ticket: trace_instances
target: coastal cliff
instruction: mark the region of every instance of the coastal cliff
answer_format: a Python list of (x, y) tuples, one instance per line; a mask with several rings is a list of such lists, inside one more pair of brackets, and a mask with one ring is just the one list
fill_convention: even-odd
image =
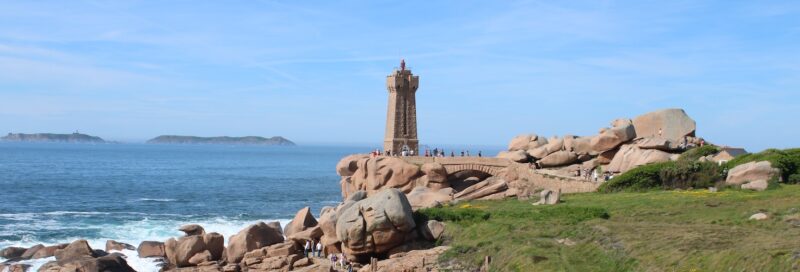
[(256, 136), (234, 137), (225, 136), (215, 137), (180, 136), (174, 135), (162, 135), (155, 138), (148, 140), (147, 143), (152, 144), (226, 144), (249, 145), (268, 145), (291, 146), (296, 144), (285, 138), (278, 136), (268, 138)]
[(4, 141), (27, 142), (53, 142), (76, 143), (107, 143), (101, 137), (94, 136), (78, 133), (69, 134), (38, 133), (33, 134), (15, 133), (10, 133), (0, 139)]

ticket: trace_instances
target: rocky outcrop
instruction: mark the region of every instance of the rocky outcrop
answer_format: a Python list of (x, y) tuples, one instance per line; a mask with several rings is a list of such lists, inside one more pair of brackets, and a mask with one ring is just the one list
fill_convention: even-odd
[(387, 252), (392, 248), (403, 243), (408, 235), (413, 231), (416, 226), (412, 214), (412, 209), (405, 195), (397, 189), (386, 189), (374, 195), (354, 203), (342, 211), (336, 223), (336, 235), (341, 241), (342, 249), (346, 255), (351, 256), (380, 254)]
[(766, 161), (759, 161), (757, 162), (751, 162), (739, 165), (731, 169), (728, 173), (725, 183), (728, 185), (741, 185), (744, 189), (762, 190), (766, 189), (768, 181), (773, 178), (778, 176), (781, 172), (777, 169), (772, 167), (770, 162)]
[(622, 146), (618, 152), (614, 156), (611, 162), (606, 168), (608, 171), (615, 172), (625, 172), (635, 167), (647, 164), (670, 161), (672, 154), (656, 149), (640, 149), (634, 144), (628, 144)]
[(138, 256), (142, 258), (153, 257), (166, 257), (166, 251), (165, 253), (164, 243), (156, 241), (144, 241), (139, 244), (137, 250)]
[(349, 193), (357, 191), (365, 191), (370, 194), (386, 188), (395, 188), (405, 192), (410, 192), (414, 185), (413, 181), (422, 176), (422, 172), (420, 167), (406, 162), (399, 158), (380, 156), (382, 157), (373, 157), (361, 158), (356, 162), (357, 167), (352, 176), (347, 177), (343, 177), (342, 186), (343, 196), (347, 197)]
[(695, 136), (696, 125), (695, 121), (688, 116), (684, 110), (680, 109), (664, 109), (641, 115), (633, 119), (633, 126), (635, 129), (635, 134), (639, 137), (657, 137), (664, 138), (678, 142), (683, 140), (684, 136)]
[(440, 246), (435, 248), (420, 250), (415, 250), (393, 254), (387, 259), (366, 265), (358, 271), (438, 271), (437, 262), (438, 256), (446, 251), (450, 248), (446, 246)]
[(310, 228), (317, 226), (318, 222), (312, 215), (309, 207), (305, 207), (297, 212), (293, 220), (288, 223), (284, 228), (284, 233), (287, 237)]
[(471, 200), (491, 198), (496, 194), (505, 194), (505, 192), (508, 188), (508, 183), (501, 178), (494, 177), (490, 177), (483, 181), (477, 183), (459, 192), (454, 195), (454, 199), (459, 200)]
[(236, 234), (230, 237), (227, 250), (227, 262), (237, 263), (242, 260), (245, 254), (250, 251), (285, 241), (282, 233), (279, 222), (274, 222), (270, 224), (259, 222), (259, 223), (251, 225), (242, 230)]
[(11, 259), (21, 258), (22, 254), (28, 249), (21, 247), (8, 247), (1, 250), (0, 251), (0, 258)]
[(88, 272), (91, 271), (109, 271), (134, 272), (121, 255), (117, 253), (113, 254), (107, 254), (93, 250), (86, 240), (76, 240), (62, 249), (56, 250), (55, 255), (56, 260), (45, 264), (38, 270), (47, 272), (74, 271)]
[(116, 250), (114, 251), (129, 250), (137, 250), (135, 249), (137, 248), (132, 245), (125, 243), (119, 242), (112, 240), (107, 240), (106, 243), (105, 247), (105, 251), (109, 251)]
[(616, 125), (611, 128), (605, 129), (598, 135), (591, 139), (590, 144), (593, 151), (601, 152), (613, 149), (635, 138), (636, 134), (634, 127), (629, 121), (614, 120), (616, 121), (611, 124)]
[(51, 257), (55, 255), (56, 251), (63, 249), (69, 245), (70, 244), (61, 244), (57, 245), (47, 246), (36, 251), (31, 258), (32, 259), (37, 259)]
[(428, 208), (440, 206), (444, 203), (448, 203), (453, 200), (453, 189), (449, 188), (438, 190), (431, 189), (426, 187), (417, 187), (412, 190), (407, 196), (409, 202), (413, 210), (424, 208)]
[(204, 235), (205, 231), (203, 227), (197, 224), (187, 224), (189, 225), (180, 226), (178, 230), (185, 233), (186, 236), (200, 235)]
[(200, 235), (188, 235), (177, 239), (171, 238), (164, 243), (165, 252), (169, 263), (176, 267), (182, 267), (195, 266), (201, 263), (220, 260), (225, 249), (224, 244), (224, 237), (217, 233), (213, 232)]
[(499, 158), (503, 158), (508, 159), (512, 161), (519, 162), (527, 162), (528, 160), (528, 155), (525, 151), (521, 150), (517, 150), (515, 151), (502, 151), (496, 156)]
[(545, 167), (550, 167), (561, 166), (571, 164), (578, 160), (578, 156), (575, 152), (563, 150), (562, 151), (558, 151), (550, 154), (543, 158), (539, 162), (540, 166)]
[(439, 163), (434, 162), (432, 163), (426, 163), (421, 166), (421, 170), (424, 175), (424, 177), (428, 182), (421, 185), (428, 188), (437, 189), (448, 188), (449, 184), (447, 178), (447, 170)]

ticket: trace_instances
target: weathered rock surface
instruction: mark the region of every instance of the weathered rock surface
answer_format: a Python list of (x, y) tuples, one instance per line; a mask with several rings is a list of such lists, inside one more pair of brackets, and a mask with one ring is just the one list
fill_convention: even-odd
[(126, 272), (135, 272), (135, 270), (129, 266), (124, 258), (119, 254), (114, 253), (106, 256), (96, 258), (89, 256), (84, 256), (53, 261), (43, 265), (38, 271), (43, 272), (63, 272), (67, 271), (86, 272), (103, 271)]
[(781, 172), (777, 169), (772, 167), (770, 162), (766, 161), (760, 161), (756, 162), (751, 162), (739, 165), (731, 169), (728, 173), (725, 183), (729, 185), (740, 185), (748, 182), (761, 181), (767, 182), (772, 178), (777, 176)]
[[(422, 165), (421, 170), (427, 177), (429, 182), (442, 183), (447, 183), (447, 171), (441, 164), (433, 162), (435, 163), (427, 163)], [(444, 186), (439, 188), (449, 187), (445, 184)]]
[(763, 191), (767, 189), (768, 187), (768, 182), (765, 180), (755, 180), (757, 181), (752, 181), (741, 185), (741, 189), (745, 189), (757, 191)]
[(613, 172), (625, 172), (635, 167), (647, 164), (670, 161), (672, 154), (655, 149), (641, 149), (633, 144), (627, 144), (622, 146), (618, 152), (614, 156), (607, 168), (604, 169)]
[(47, 246), (36, 251), (31, 258), (32, 259), (37, 259), (50, 257), (55, 256), (55, 252), (58, 250), (66, 248), (69, 244), (61, 244), (57, 245)]
[[(664, 109), (641, 115), (633, 119), (633, 125), (635, 129), (635, 134), (639, 137), (660, 137), (675, 141), (676, 143), (683, 140), (684, 136), (694, 136), (696, 128), (696, 124), (694, 120), (689, 117), (683, 109)], [(658, 131), (661, 131), (660, 136)]]
[(343, 158), (337, 163), (336, 169), (337, 173), (341, 176), (352, 176), (358, 168), (357, 164), (359, 160), (364, 159), (370, 157), (368, 155), (358, 154), (350, 155)]
[(435, 220), (429, 220), (422, 226), (420, 226), (420, 232), (425, 239), (432, 241), (438, 240), (444, 232), (446, 225), (445, 223)]
[(399, 158), (381, 156), (373, 158), (363, 158), (357, 161), (357, 169), (349, 179), (348, 183), (343, 182), (343, 188), (345, 198), (350, 193), (363, 190), (369, 195), (386, 188), (396, 188), (404, 192), (409, 192), (416, 185), (412, 182), (423, 174), (420, 167), (406, 162)]
[(413, 219), (411, 206), (406, 197), (402, 192), (396, 189), (385, 189), (372, 196), (357, 202), (343, 210), (336, 223), (336, 229), (337, 237), (342, 241), (342, 250), (349, 256), (382, 253), (402, 243), (405, 239), (407, 234), (413, 230), (416, 226)]
[(45, 247), (45, 246), (41, 244), (37, 244), (27, 249), (20, 257), (20, 258), (25, 259), (31, 259), (37, 251)]
[(390, 255), (388, 259), (381, 260), (374, 264), (376, 267), (372, 268), (373, 264), (369, 264), (358, 270), (359, 272), (382, 271), (438, 271), (436, 259), (443, 253), (450, 248), (446, 246), (440, 246), (434, 248), (422, 250), (414, 250), (407, 252), (403, 252)]
[(96, 257), (93, 249), (91, 248), (86, 240), (76, 240), (64, 248), (56, 251), (54, 255), (55, 255), (57, 261), (62, 261), (71, 259), (75, 259), (85, 257)]
[(295, 217), (284, 227), (284, 234), (288, 237), (297, 232), (301, 232), (318, 224), (317, 220), (314, 218), (310, 210), (310, 207), (304, 207), (296, 213)]
[(538, 202), (534, 203), (534, 205), (552, 205), (557, 204), (559, 201), (560, 203), (560, 199), (561, 191), (544, 190), (540, 193), (540, 198)]
[(461, 200), (469, 200), (482, 199), (497, 194), (501, 194), (508, 189), (508, 183), (504, 180), (500, 178), (494, 177), (490, 177), (485, 180), (468, 187), (454, 195), (454, 199)]
[(668, 152), (676, 151), (680, 149), (680, 146), (676, 143), (665, 138), (661, 137), (647, 137), (649, 138), (644, 138), (638, 141), (636, 144), (640, 149), (655, 149), (663, 151)]
[(259, 223), (251, 225), (242, 230), (236, 234), (230, 237), (227, 250), (227, 262), (237, 263), (241, 261), (245, 253), (260, 248), (283, 242), (284, 238), (279, 224), (271, 224), (269, 225), (263, 222), (259, 222)]
[(28, 249), (21, 247), (8, 247), (1, 250), (0, 251), (0, 258), (11, 259), (13, 259), (21, 257), (22, 255)]
[(207, 234), (183, 236), (177, 239), (173, 238), (168, 239), (164, 244), (165, 254), (169, 263), (177, 268), (184, 267), (196, 266), (203, 263), (221, 260), (225, 249), (224, 244), (224, 237), (220, 234), (212, 232)]
[(142, 258), (151, 257), (166, 257), (166, 251), (165, 253), (164, 243), (156, 241), (144, 241), (140, 243), (137, 249), (138, 256)]
[(550, 167), (561, 166), (571, 164), (577, 161), (578, 157), (576, 153), (569, 151), (558, 151), (548, 155), (540, 160), (539, 163), (542, 167)]
[(199, 235), (204, 235), (205, 231), (203, 227), (197, 224), (190, 224), (179, 227), (179, 231), (180, 231), (184, 232), (186, 236)]
[(415, 187), (407, 196), (408, 200), (413, 210), (416, 210), (422, 208), (428, 208), (440, 206), (444, 203), (449, 203), (453, 198), (452, 193), (452, 189), (450, 188), (439, 190), (434, 190), (429, 188), (423, 187)]
[(118, 251), (125, 250), (134, 250), (137, 248), (132, 245), (125, 243), (119, 242), (112, 240), (107, 240), (105, 247), (105, 251), (110, 251), (114, 250)]
[(498, 153), (497, 157), (500, 158), (508, 159), (515, 162), (527, 162), (528, 160), (528, 155), (525, 151), (521, 150), (518, 150), (514, 151), (502, 151)]
[(613, 149), (628, 141), (632, 140), (637, 136), (633, 125), (629, 123), (619, 122), (617, 121), (612, 124), (618, 125), (604, 131), (591, 139), (590, 143), (593, 151), (601, 152)]

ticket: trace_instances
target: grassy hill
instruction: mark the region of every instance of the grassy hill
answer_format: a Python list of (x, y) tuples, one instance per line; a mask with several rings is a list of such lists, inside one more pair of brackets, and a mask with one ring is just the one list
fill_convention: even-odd
[[(612, 194), (594, 193), (567, 195), (562, 197), (562, 203), (552, 206), (531, 206), (531, 202), (512, 199), (497, 201), (477, 201), (440, 208), (421, 210), (417, 216), (446, 220), (448, 225), (441, 243), (453, 247), (438, 259), (441, 266), (453, 268), (478, 268), (485, 256), (492, 256), (492, 271), (792, 271), (800, 268), (800, 185), (783, 185), (776, 189), (760, 192), (729, 190), (713, 193), (703, 190), (654, 191), (639, 193), (618, 193)], [(748, 220), (751, 214), (765, 211), (771, 217), (763, 221)]]

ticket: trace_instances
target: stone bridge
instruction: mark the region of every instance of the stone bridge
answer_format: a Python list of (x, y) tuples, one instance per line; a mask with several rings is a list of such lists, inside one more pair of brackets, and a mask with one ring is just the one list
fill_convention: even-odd
[(402, 159), (409, 163), (420, 165), (435, 162), (441, 164), (447, 171), (448, 175), (462, 171), (471, 170), (483, 172), (495, 176), (499, 175), (501, 171), (513, 163), (510, 160), (502, 158), (482, 157), (402, 157)]

